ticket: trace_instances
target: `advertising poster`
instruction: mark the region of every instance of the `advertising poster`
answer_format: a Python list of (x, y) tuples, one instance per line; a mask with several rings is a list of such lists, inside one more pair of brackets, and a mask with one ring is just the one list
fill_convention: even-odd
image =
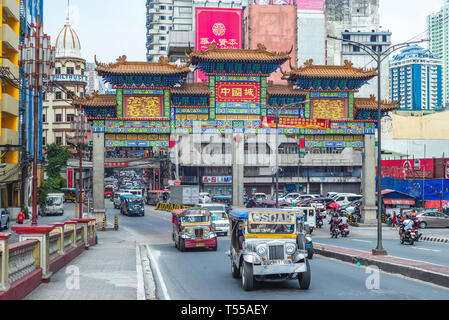
[[(195, 47), (196, 50), (207, 50), (210, 44), (214, 41), (217, 44), (217, 48), (222, 49), (242, 49), (242, 9), (214, 8), (196, 8), (196, 24)], [(208, 78), (200, 71), (195, 71), (195, 82), (198, 83)]]
[(123, 102), (124, 100), (124, 111), (123, 113), (125, 118), (156, 118), (163, 117), (164, 114), (163, 103), (164, 100), (162, 95), (124, 95)]

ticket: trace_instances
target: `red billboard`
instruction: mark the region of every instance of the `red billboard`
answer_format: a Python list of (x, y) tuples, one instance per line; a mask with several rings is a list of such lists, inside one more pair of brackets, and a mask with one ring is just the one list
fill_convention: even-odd
[(74, 179), (75, 179), (74, 174), (74, 169), (67, 169), (67, 188), (72, 189), (70, 188), (75, 188), (75, 184)]
[[(196, 26), (195, 49), (198, 50), (207, 50), (207, 49), (211, 43), (215, 42), (220, 49), (242, 49), (242, 9), (214, 8), (196, 8), (195, 18), (196, 16)], [(202, 79), (207, 80), (206, 76), (198, 70), (195, 75), (195, 82), (201, 82)]]

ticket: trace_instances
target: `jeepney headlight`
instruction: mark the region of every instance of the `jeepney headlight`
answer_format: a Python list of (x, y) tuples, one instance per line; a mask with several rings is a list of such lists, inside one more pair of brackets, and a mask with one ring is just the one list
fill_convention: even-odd
[(210, 231), (210, 229), (209, 228), (205, 228), (204, 229), (203, 228), (204, 234), (208, 234)]
[(266, 248), (263, 246), (258, 246), (257, 248), (256, 246), (256, 251), (259, 256), (264, 256), (266, 253)]
[(296, 251), (296, 246), (293, 244), (287, 244), (286, 247), (286, 253), (291, 255), (292, 254)]

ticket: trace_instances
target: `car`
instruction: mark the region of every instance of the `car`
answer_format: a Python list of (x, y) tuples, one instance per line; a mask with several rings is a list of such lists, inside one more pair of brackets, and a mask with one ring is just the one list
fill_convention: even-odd
[(348, 204), (356, 200), (362, 199), (363, 197), (362, 195), (358, 195), (353, 193), (341, 193), (334, 197), (335, 202), (339, 204), (340, 206)]
[(310, 194), (304, 194), (297, 197), (297, 198), (292, 201), (295, 205), (298, 205), (298, 203), (303, 201), (306, 200), (316, 198), (320, 197), (319, 196)]
[(295, 200), (298, 196), (302, 196), (301, 195), (300, 193), (288, 193), (288, 194), (282, 197), (279, 197), (279, 201), (291, 202)]
[(7, 230), (9, 229), (10, 219), (10, 215), (8, 211), (2, 208), (0, 210), (0, 230), (2, 229)]
[(442, 213), (438, 211), (425, 211), (417, 215), (417, 218), (420, 220), (419, 227), (423, 229), (430, 227), (436, 227), (438, 228), (449, 227), (449, 215), (447, 214)]
[(221, 234), (225, 236), (229, 235), (228, 234), (229, 228), (229, 221), (227, 215), (227, 208), (225, 204), (215, 203), (208, 203), (204, 204), (199, 204), (199, 207), (204, 208), (211, 212), (213, 223), (214, 221), (215, 227), (215, 232), (217, 235)]
[(211, 197), (209, 193), (205, 192), (201, 192), (200, 194), (199, 192), (199, 198), (201, 203), (210, 203), (211, 201)]

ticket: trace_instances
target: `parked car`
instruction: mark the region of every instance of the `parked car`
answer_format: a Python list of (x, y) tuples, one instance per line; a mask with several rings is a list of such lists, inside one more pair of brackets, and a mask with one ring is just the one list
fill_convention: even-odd
[(301, 195), (300, 193), (289, 193), (284, 196), (280, 196), (278, 200), (281, 201), (290, 202), (290, 203), (295, 200), (298, 196), (302, 196)]
[(362, 199), (364, 197), (361, 195), (359, 195), (351, 193), (341, 193), (334, 197), (335, 202), (339, 204), (341, 206), (348, 204), (356, 200)]
[(319, 196), (310, 194), (304, 194), (297, 197), (297, 198), (292, 201), (296, 206), (297, 206), (299, 202), (301, 202), (305, 200), (316, 198), (320, 197)]
[(9, 229), (10, 219), (10, 215), (5, 209), (1, 208), (0, 211), (0, 230), (2, 229), (7, 230)]
[(427, 211), (421, 213), (417, 215), (417, 217), (420, 221), (419, 228), (424, 229), (428, 227), (437, 227), (441, 228), (445, 227), (449, 227), (449, 215), (436, 211)]

